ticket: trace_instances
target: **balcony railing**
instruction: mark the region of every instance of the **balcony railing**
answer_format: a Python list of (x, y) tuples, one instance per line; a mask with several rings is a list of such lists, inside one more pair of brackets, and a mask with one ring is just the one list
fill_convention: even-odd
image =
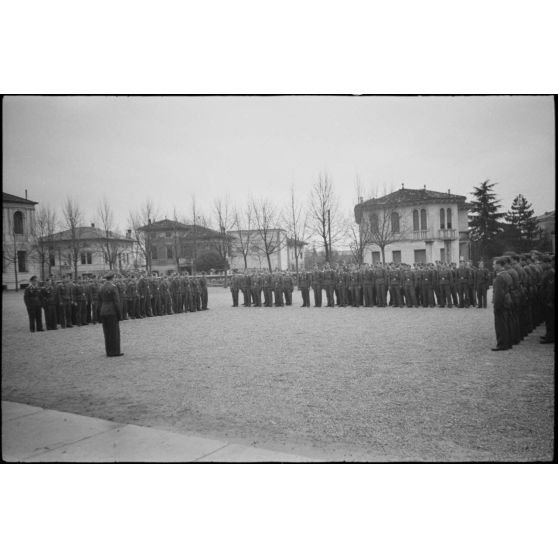
[(420, 230), (418, 231), (413, 231), (413, 240), (429, 240), (431, 239), (431, 235), (429, 230)]
[(457, 237), (457, 231), (454, 229), (438, 229), (434, 232), (429, 229), (425, 230), (412, 231), (412, 240), (432, 241), (436, 239), (447, 240), (455, 240)]
[(446, 240), (453, 240), (457, 238), (457, 233), (455, 229), (439, 229), (438, 234), (439, 232), (439, 238)]

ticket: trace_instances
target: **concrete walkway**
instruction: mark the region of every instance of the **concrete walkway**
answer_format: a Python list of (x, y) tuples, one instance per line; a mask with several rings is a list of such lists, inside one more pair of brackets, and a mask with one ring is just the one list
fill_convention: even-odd
[(317, 460), (298, 455), (267, 450), (211, 439), (174, 433), (157, 429), (125, 424), (6, 401), (2, 401), (2, 461), (12, 463), (49, 462), (70, 462), (74, 463), (155, 462), (221, 462), (225, 463), (240, 462), (272, 462), (276, 463), (295, 462), (313, 462)]

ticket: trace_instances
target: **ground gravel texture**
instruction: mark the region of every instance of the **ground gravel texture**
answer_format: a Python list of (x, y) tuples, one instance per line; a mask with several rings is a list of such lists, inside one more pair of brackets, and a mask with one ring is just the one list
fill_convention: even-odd
[(122, 422), (224, 439), (271, 449), (295, 451), (321, 459), (351, 461), (541, 461), (552, 460), (554, 431), (554, 345), (539, 345), (542, 326), (511, 352), (491, 352), (495, 342), (492, 309), (420, 308), (301, 308), (301, 295), (296, 291), (292, 308), (232, 308), (230, 292), (218, 287), (209, 289), (209, 311), (121, 322), (123, 358), (105, 358), (101, 325), (30, 334), (22, 293), (4, 293), (2, 313), (2, 399)]

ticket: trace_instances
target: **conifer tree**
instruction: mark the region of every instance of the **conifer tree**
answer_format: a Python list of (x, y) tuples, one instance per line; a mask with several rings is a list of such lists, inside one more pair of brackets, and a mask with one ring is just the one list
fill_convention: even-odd
[(502, 229), (501, 219), (506, 215), (498, 210), (502, 207), (493, 190), (497, 183), (491, 183), (488, 178), (478, 186), (474, 188), (472, 194), (474, 198), (470, 205), (469, 227), (471, 240), (479, 245), (480, 257), (485, 258), (492, 256), (490, 249), (490, 245), (496, 238)]
[(523, 195), (519, 194), (515, 198), (510, 209), (504, 218), (512, 228), (514, 238), (517, 243), (517, 248), (521, 251), (525, 251), (533, 248), (534, 244), (537, 239), (539, 232), (539, 226), (531, 205)]

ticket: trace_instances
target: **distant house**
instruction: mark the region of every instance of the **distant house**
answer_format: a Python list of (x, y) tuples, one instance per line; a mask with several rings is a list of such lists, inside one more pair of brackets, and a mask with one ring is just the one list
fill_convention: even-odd
[[(269, 252), (269, 260), (271, 264), (272, 270), (295, 270), (295, 241), (287, 235), (287, 231), (281, 228), (272, 228), (265, 232), (266, 238), (265, 242), (261, 231), (257, 229), (227, 231), (231, 238), (231, 258), (230, 265), (232, 269), (270, 269), (266, 252)], [(305, 242), (297, 241), (296, 246), (298, 253), (299, 268), (303, 268)]]
[(470, 257), (470, 243), (468, 233), (468, 205), (464, 196), (429, 190), (425, 187), (421, 189), (402, 188), (382, 197), (359, 202), (354, 209), (355, 219), (360, 228), (361, 235), (367, 242), (364, 258), (365, 262), (374, 263), (382, 261), (382, 250), (386, 262), (399, 262), (410, 263), (442, 261), (447, 262), (456, 262)]
[(197, 266), (202, 266), (202, 260), (206, 262), (208, 257), (212, 257), (215, 262), (215, 266), (223, 265), (221, 256), (223, 237), (219, 232), (200, 225), (186, 224), (174, 220), (164, 219), (159, 221), (151, 222), (137, 229), (142, 236), (142, 241), (144, 245), (149, 267), (160, 274), (166, 274), (176, 271), (182, 272), (187, 271), (191, 273), (197, 270)]
[(34, 253), (35, 207), (39, 203), (34, 201), (7, 193), (3, 193), (2, 257), (3, 263), (2, 283), (3, 288), (16, 289), (29, 283), (31, 275), (38, 275), (38, 266)]
[(542, 238), (548, 245), (552, 247), (552, 253), (555, 253), (555, 211), (549, 211), (537, 217), (538, 224), (541, 229), (542, 233)]
[(107, 233), (103, 230), (98, 228), (92, 223), (90, 227), (76, 227), (74, 235), (70, 229), (39, 238), (49, 255), (48, 270), (51, 275), (58, 277), (73, 274), (76, 266), (78, 276), (85, 275), (100, 275), (111, 269), (120, 272), (130, 271), (138, 266), (138, 257), (134, 241), (131, 237), (131, 231), (127, 232), (126, 237), (110, 231)]

